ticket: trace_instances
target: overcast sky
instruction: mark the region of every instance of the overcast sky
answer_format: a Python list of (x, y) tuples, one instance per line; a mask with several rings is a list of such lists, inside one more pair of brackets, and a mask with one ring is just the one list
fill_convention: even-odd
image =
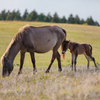
[(70, 14), (73, 14), (73, 16), (78, 15), (82, 20), (82, 17), (85, 21), (88, 17), (93, 16), (91, 17), (95, 20), (93, 21), (98, 21), (100, 25), (100, 0), (0, 0), (0, 12), (5, 9), (6, 11), (8, 10), (13, 11), (14, 9), (16, 10), (20, 10), (21, 14), (23, 14), (25, 10), (26, 9), (27, 9), (29, 13), (33, 10), (36, 10), (38, 14), (43, 13), (46, 15), (50, 12), (51, 15), (53, 15), (56, 11), (57, 13), (59, 16), (59, 17), (66, 16), (64, 17), (68, 18)]

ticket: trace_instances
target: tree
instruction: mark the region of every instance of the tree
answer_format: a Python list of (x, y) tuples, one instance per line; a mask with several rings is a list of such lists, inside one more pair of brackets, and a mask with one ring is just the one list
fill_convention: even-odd
[(6, 10), (3, 10), (1, 13), (1, 18), (2, 20), (6, 20), (7, 15)]
[(74, 25), (75, 21), (74, 18), (72, 14), (70, 14), (70, 15), (67, 22), (69, 23), (73, 23)]
[(28, 12), (27, 9), (26, 9), (22, 17), (22, 20), (26, 20), (27, 16), (28, 16)]
[(36, 20), (37, 21), (44, 21), (45, 16), (42, 12), (40, 15), (39, 14)]
[(95, 20), (94, 25), (99, 26), (100, 26), (98, 22), (96, 21)]
[(3, 20), (1, 13), (0, 15), (0, 20)]
[(36, 11), (35, 10), (33, 11), (27, 16), (26, 20), (29, 21), (35, 21), (36, 20), (38, 15)]
[(91, 16), (88, 18), (87, 17), (86, 23), (89, 25), (95, 25), (95, 24)]
[(19, 9), (16, 13), (15, 11), (15, 15), (14, 20), (21, 20), (21, 15)]
[(52, 18), (52, 17), (49, 12), (46, 17), (45, 15), (44, 22), (50, 22)]
[(61, 23), (66, 23), (67, 20), (66, 19), (64, 15), (61, 19)]
[(85, 23), (84, 19), (81, 19), (80, 22), (80, 24), (84, 24)]
[(7, 17), (6, 20), (14, 20), (16, 16), (16, 13), (14, 9)]
[(59, 23), (60, 21), (60, 19), (57, 13), (55, 13), (52, 19), (52, 22)]
[(80, 24), (80, 19), (78, 15), (76, 15), (74, 19), (74, 20), (76, 24)]

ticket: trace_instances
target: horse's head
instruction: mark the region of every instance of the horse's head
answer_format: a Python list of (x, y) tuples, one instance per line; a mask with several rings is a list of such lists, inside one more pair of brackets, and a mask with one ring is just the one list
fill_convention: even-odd
[(2, 57), (1, 59), (1, 63), (3, 68), (2, 69), (2, 75), (3, 77), (8, 76), (9, 76), (13, 69), (13, 63), (10, 62), (6, 57)]
[(70, 41), (65, 40), (62, 44), (62, 54), (65, 54), (66, 50), (67, 52), (68, 46), (68, 45)]

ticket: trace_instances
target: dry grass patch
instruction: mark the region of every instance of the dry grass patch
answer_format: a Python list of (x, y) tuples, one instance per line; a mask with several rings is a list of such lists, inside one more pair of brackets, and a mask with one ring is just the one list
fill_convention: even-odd
[(0, 81), (0, 99), (3, 100), (9, 99), (12, 100), (49, 100), (86, 100), (99, 100), (100, 98), (100, 71), (95, 72), (94, 67), (90, 68), (90, 69), (88, 72), (85, 67), (78, 67), (77, 70), (79, 71), (75, 72), (77, 73), (71, 72), (69, 67), (63, 67), (63, 70), (60, 74), (57, 70), (57, 69), (52, 68), (51, 72), (48, 74), (46, 74), (44, 73), (45, 69), (43, 68), (44, 69), (39, 68), (37, 74), (33, 75), (32, 70), (32, 68), (24, 68), (23, 73), (23, 74), (17, 77), (16, 74), (18, 70), (17, 68), (15, 69), (14, 70), (10, 77), (6, 78), (1, 78)]

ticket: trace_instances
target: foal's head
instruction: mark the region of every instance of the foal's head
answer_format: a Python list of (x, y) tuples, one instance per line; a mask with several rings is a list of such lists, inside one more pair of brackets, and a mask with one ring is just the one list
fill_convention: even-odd
[(63, 42), (62, 45), (62, 54), (65, 54), (66, 50), (67, 52), (68, 46), (70, 41), (67, 41), (67, 40)]
[(13, 65), (10, 61), (9, 63), (9, 59), (8, 61), (6, 57), (2, 57), (1, 59), (1, 63), (3, 67), (2, 71), (2, 75), (3, 77), (8, 76), (9, 76), (13, 69)]

